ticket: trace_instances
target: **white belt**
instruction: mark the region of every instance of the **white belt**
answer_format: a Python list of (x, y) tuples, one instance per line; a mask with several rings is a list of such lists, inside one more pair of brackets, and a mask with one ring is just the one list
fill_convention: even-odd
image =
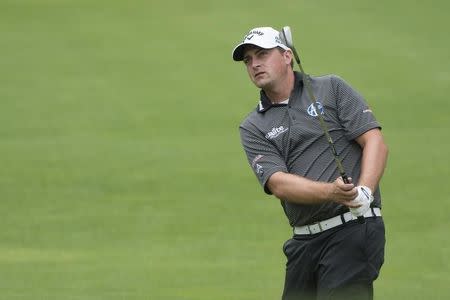
[[(336, 216), (326, 220), (311, 224), (293, 228), (294, 234), (299, 235), (311, 235), (325, 231), (348, 222), (352, 220), (358, 219), (349, 212)], [(364, 214), (364, 218), (374, 217), (377, 216), (381, 216), (381, 209), (376, 207), (370, 209)]]

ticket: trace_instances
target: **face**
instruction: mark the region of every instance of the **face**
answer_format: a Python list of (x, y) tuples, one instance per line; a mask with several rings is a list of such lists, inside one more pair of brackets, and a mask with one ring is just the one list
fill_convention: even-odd
[(249, 76), (253, 83), (258, 87), (267, 90), (276, 88), (277, 84), (278, 84), (285, 79), (289, 72), (293, 72), (290, 65), (292, 58), (291, 52), (277, 48), (269, 49), (265, 49), (254, 46), (247, 46), (244, 50), (244, 57), (243, 61), (246, 66)]

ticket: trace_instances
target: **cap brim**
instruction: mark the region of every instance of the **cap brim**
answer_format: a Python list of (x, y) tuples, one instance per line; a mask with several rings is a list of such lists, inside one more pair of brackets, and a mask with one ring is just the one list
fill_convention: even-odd
[(241, 43), (235, 47), (232, 53), (233, 60), (236, 61), (242, 61), (244, 58), (244, 52), (245, 46), (250, 45), (265, 49), (272, 49), (278, 47), (282, 48), (282, 49), (286, 50), (290, 49), (288, 47), (282, 44), (273, 44), (269, 46), (261, 46), (260, 44), (252, 43), (246, 42), (248, 43)]
[(233, 53), (233, 60), (236, 61), (242, 61), (243, 59), (245, 45), (249, 45), (251, 43), (241, 43), (234, 48)]

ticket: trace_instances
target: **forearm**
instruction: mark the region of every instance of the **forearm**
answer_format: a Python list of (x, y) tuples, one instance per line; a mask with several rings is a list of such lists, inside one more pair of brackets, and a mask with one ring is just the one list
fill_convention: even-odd
[(376, 131), (376, 134), (371, 134), (370, 138), (368, 138), (363, 141), (358, 141), (363, 149), (362, 153), (361, 172), (359, 180), (357, 184), (367, 186), (373, 191), (377, 188), (383, 174), (386, 165), (388, 154), (388, 149), (380, 133)]
[(292, 174), (280, 172), (277, 172), (271, 176), (267, 184), (267, 186), (270, 190), (277, 198), (292, 202), (306, 204), (316, 204), (323, 203), (330, 200), (330, 185), (329, 183), (313, 181), (303, 177)]
[(357, 196), (357, 191), (352, 183), (346, 184), (341, 178), (337, 178), (333, 183), (313, 181), (297, 175), (281, 172), (276, 172), (268, 179), (267, 186), (272, 193), (278, 198), (282, 200), (300, 204), (319, 204), (327, 202), (336, 202), (351, 207), (355, 205), (352, 201)]

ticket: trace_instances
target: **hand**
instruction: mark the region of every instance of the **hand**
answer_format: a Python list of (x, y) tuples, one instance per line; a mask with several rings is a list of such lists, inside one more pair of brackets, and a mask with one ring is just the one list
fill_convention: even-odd
[(349, 183), (345, 183), (340, 176), (332, 183), (331, 187), (330, 196), (329, 198), (333, 201), (348, 207), (355, 207), (355, 208), (359, 207), (359, 204), (352, 202), (358, 194), (357, 190), (352, 182), (352, 178), (349, 178)]
[(358, 195), (357, 196), (352, 202), (358, 205), (358, 207), (351, 207), (350, 210), (353, 216), (357, 217), (362, 216), (369, 210), (370, 206), (370, 205), (374, 199), (371, 189), (365, 186), (357, 186)]

